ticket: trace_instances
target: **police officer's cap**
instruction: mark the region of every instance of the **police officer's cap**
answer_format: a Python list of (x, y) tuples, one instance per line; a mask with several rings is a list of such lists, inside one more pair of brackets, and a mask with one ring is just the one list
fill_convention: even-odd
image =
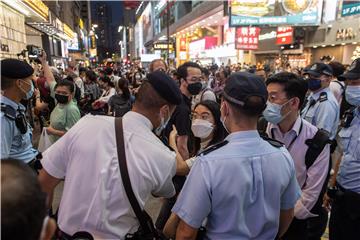
[(322, 63), (315, 63), (308, 66), (304, 69), (304, 74), (309, 74), (316, 77), (320, 77), (322, 75), (332, 76), (333, 74), (333, 69), (328, 64)]
[(15, 59), (5, 59), (1, 60), (1, 76), (13, 79), (23, 79), (28, 77), (32, 75), (34, 72), (33, 68), (27, 63), (26, 62)]
[(181, 103), (182, 99), (182, 95), (179, 88), (173, 79), (165, 73), (161, 71), (157, 71), (150, 73), (146, 76), (148, 81), (159, 95), (168, 102), (175, 105), (179, 105)]
[(343, 74), (338, 77), (338, 80), (343, 81), (347, 79), (349, 80), (353, 80), (360, 79), (360, 58), (356, 58), (349, 67), (347, 71)]
[(261, 98), (265, 107), (266, 101), (267, 103), (268, 94), (265, 83), (261, 77), (247, 72), (240, 72), (231, 74), (229, 78), (227, 79), (223, 94), (224, 99), (230, 102), (243, 108), (246, 108), (248, 104), (247, 103), (250, 97), (256, 96)]

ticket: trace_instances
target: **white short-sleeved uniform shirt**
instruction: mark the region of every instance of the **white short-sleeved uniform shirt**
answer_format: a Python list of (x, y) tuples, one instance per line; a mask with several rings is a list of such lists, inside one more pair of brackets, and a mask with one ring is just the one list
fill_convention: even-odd
[[(118, 163), (114, 122), (115, 118), (109, 117), (88, 115), (84, 117), (44, 153), (42, 163), (45, 170), (51, 175), (59, 179), (65, 178), (64, 190), (60, 205), (58, 223), (61, 230), (71, 235), (78, 231), (88, 231), (99, 239), (123, 239), (128, 232), (135, 232), (138, 228), (139, 224), (128, 200), (121, 179)], [(129, 174), (133, 189), (139, 203), (143, 207), (150, 194), (165, 197), (172, 197), (175, 193), (171, 178), (176, 174), (175, 153), (171, 152), (152, 132), (153, 127), (150, 121), (142, 115), (134, 112), (128, 112), (123, 119), (125, 144), (125, 149)]]

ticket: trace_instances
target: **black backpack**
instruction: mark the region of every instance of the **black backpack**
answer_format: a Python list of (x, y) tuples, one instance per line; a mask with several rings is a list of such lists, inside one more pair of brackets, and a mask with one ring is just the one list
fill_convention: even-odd
[(131, 105), (131, 100), (130, 98), (126, 100), (120, 95), (115, 95), (110, 98), (109, 103), (111, 107), (113, 114), (113, 116), (117, 117), (121, 117), (131, 110), (132, 104)]

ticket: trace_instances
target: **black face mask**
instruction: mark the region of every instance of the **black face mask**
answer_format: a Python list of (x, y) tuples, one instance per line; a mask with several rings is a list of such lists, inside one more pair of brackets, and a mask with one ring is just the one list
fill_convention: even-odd
[(55, 95), (55, 99), (56, 99), (58, 103), (63, 104), (64, 104), (68, 103), (69, 99), (69, 97), (64, 95), (56, 94)]
[(197, 82), (197, 83), (188, 84), (188, 87), (187, 88), (190, 94), (193, 95), (198, 95), (200, 92), (202, 88), (202, 84), (201, 82)]

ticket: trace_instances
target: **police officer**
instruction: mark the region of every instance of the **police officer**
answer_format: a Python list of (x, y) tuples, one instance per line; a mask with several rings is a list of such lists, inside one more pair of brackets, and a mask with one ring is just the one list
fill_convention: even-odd
[[(58, 224), (65, 237), (73, 235), (76, 231), (86, 231), (94, 235), (95, 239), (124, 239), (126, 234), (136, 232), (139, 226), (139, 222), (134, 213), (125, 192), (119, 170), (115, 132), (114, 118), (103, 116), (95, 116), (87, 115), (81, 119), (60, 139), (45, 151), (42, 162), (43, 168), (39, 175), (40, 183), (46, 193), (51, 194), (56, 185), (65, 177), (65, 184), (59, 210)], [(163, 72), (157, 71), (148, 75), (148, 81), (144, 81), (140, 88), (132, 110), (124, 115), (123, 122), (125, 149), (129, 176), (134, 193), (142, 209), (150, 195), (169, 198), (175, 194), (172, 179), (176, 172), (175, 153), (169, 150), (154, 133), (165, 126), (175, 109), (176, 105), (180, 104), (182, 96), (180, 91), (175, 82)]]
[(330, 139), (335, 139), (337, 129), (339, 121), (339, 106), (337, 101), (335, 97), (332, 93), (329, 88), (330, 83), (332, 79), (333, 72), (332, 68), (328, 65), (323, 63), (315, 63), (305, 68), (304, 74), (308, 82), (308, 87), (311, 93), (310, 94), (306, 105), (301, 114), (302, 118), (303, 118), (315, 126), (319, 129), (323, 129), (330, 133)]
[[(333, 71), (329, 65), (322, 63), (315, 63), (304, 68), (304, 74), (306, 78), (310, 92), (305, 108), (301, 111), (301, 117), (318, 128), (327, 131), (332, 142), (330, 150), (331, 154), (335, 150), (336, 144), (335, 138), (338, 127), (340, 110), (339, 104), (330, 89), (329, 86), (332, 79)], [(310, 240), (320, 240), (321, 237), (326, 228), (327, 220), (328, 216), (326, 210), (321, 208), (321, 210), (318, 217), (310, 218), (308, 222), (308, 235)], [(328, 177), (329, 176), (331, 165), (331, 157), (329, 161)], [(325, 192), (328, 178), (326, 180), (322, 191)]]
[(29, 100), (33, 96), (34, 90), (34, 86), (32, 80), (32, 76), (34, 72), (33, 68), (25, 62), (14, 59), (5, 59), (1, 61), (1, 88), (3, 92), (1, 96), (1, 159), (10, 158), (20, 160), (31, 165), (36, 161), (34, 160), (38, 153), (33, 147), (32, 142), (32, 129), (25, 116), (25, 107), (19, 102), (23, 99)]
[(177, 229), (177, 239), (194, 239), (198, 229), (207, 217), (206, 234), (207, 239), (274, 239), (276, 235), (281, 236), (286, 230), (290, 223), (293, 216), (295, 203), (300, 196), (300, 190), (296, 178), (294, 164), (289, 152), (277, 141), (264, 141), (257, 132), (257, 119), (266, 106), (267, 96), (267, 91), (262, 78), (248, 72), (232, 74), (228, 79), (222, 95), (221, 117), (224, 126), (230, 134), (223, 142), (209, 148), (200, 154), (194, 164), (172, 211), (181, 219)]
[[(327, 195), (332, 199), (331, 214), (329, 225), (329, 234), (330, 240), (340, 240), (345, 239), (352, 240), (359, 239), (360, 233), (360, 147), (360, 58), (357, 58), (350, 66), (348, 71), (341, 75), (340, 80), (345, 80), (346, 85), (345, 94), (346, 101), (356, 107), (347, 114), (347, 118), (343, 127), (339, 133), (343, 150), (343, 155), (339, 169), (337, 174), (337, 167), (335, 170), (334, 181), (331, 181), (331, 186), (328, 190)], [(327, 200), (324, 204), (327, 205)]]
[(292, 73), (282, 72), (271, 76), (266, 81), (269, 97), (267, 106), (263, 113), (264, 117), (269, 123), (267, 129), (267, 135), (283, 143), (293, 158), (296, 171), (297, 180), (301, 188), (302, 193), (301, 198), (297, 201), (294, 212), (294, 218), (288, 230), (282, 238), (284, 240), (307, 240), (307, 228), (308, 220), (316, 216), (321, 209), (323, 197), (322, 190), (327, 177), (329, 163), (330, 153), (329, 145), (326, 144), (328, 139), (328, 134), (325, 134), (325, 141), (321, 144), (322, 138), (315, 137), (316, 146), (323, 146), (325, 149), (320, 149), (314, 155), (312, 144), (306, 144), (316, 136), (318, 129), (314, 126), (299, 116), (299, 110), (304, 101), (307, 90), (307, 84), (303, 79)]

